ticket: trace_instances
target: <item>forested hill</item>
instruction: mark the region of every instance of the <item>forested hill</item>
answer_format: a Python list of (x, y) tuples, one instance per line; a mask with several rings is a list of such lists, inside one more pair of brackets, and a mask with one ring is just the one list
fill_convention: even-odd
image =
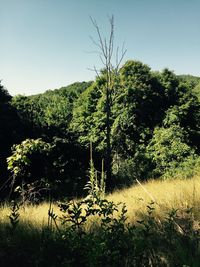
[(187, 83), (190, 88), (192, 89), (199, 99), (200, 101), (200, 77), (196, 76), (188, 75), (179, 75), (177, 76), (180, 80), (181, 81)]
[(197, 86), (200, 82), (200, 77), (191, 75), (187, 74), (189, 75), (177, 75), (178, 78), (182, 81), (192, 85), (193, 87)]
[(76, 82), (67, 86), (62, 87), (58, 89), (51, 89), (44, 92), (43, 94), (31, 95), (28, 97), (32, 97), (44, 95), (50, 95), (57, 94), (62, 95), (68, 97), (72, 97), (76, 96), (76, 97), (92, 84), (92, 81), (87, 82), (83, 81), (84, 82)]
[[(135, 178), (143, 179), (163, 177), (165, 178), (179, 176), (190, 177), (197, 172), (200, 161), (200, 113), (199, 84), (200, 78), (189, 75), (178, 75), (167, 69), (160, 72), (153, 72), (149, 66), (138, 61), (128, 60), (120, 69), (112, 89), (112, 95), (110, 121), (112, 168), (113, 186), (126, 185), (132, 184)], [(106, 142), (106, 76), (103, 70), (95, 81), (76, 83), (59, 89), (49, 90), (42, 94), (27, 96), (16, 96), (12, 98), (1, 86), (0, 102), (4, 111), (1, 115), (0, 120), (1, 124), (5, 126), (0, 133), (0, 143), (4, 151), (0, 154), (4, 177), (2, 183), (8, 175), (5, 171), (6, 157), (12, 154), (16, 156), (13, 160), (13, 167), (18, 164), (23, 167), (23, 176), (32, 181), (43, 179), (49, 180), (60, 195), (63, 189), (67, 194), (78, 194), (87, 180), (87, 174), (89, 166), (89, 145), (92, 140), (95, 167), (100, 171), (101, 159), (105, 158)], [(15, 148), (11, 153), (11, 146), (16, 143), (20, 144), (19, 149), (20, 156)], [(24, 157), (25, 152), (29, 162), (23, 162)]]
[[(93, 83), (91, 82), (77, 82), (67, 86), (59, 89), (49, 90), (42, 94), (33, 95), (29, 96), (24, 96), (20, 95), (13, 97), (12, 101), (12, 105), (16, 108), (19, 116), (21, 120), (25, 127), (28, 131), (27, 135), (34, 137), (38, 137), (47, 130), (49, 135), (62, 135), (66, 132), (72, 117), (73, 103), (79, 96), (83, 92)], [(52, 130), (52, 134), (50, 133)]]

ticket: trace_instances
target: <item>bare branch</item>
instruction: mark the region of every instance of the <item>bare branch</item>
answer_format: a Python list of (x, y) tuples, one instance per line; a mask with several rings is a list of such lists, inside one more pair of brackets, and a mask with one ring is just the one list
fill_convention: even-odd
[(100, 48), (102, 51), (105, 57), (106, 57), (105, 48), (103, 42), (101, 33), (98, 25), (96, 21), (96, 20), (91, 17), (90, 18), (92, 23), (96, 30), (99, 40)]
[(101, 51), (101, 46), (96, 42), (92, 36), (89, 36), (94, 45), (97, 46)]
[(104, 66), (106, 66), (106, 62), (104, 61), (102, 56), (101, 55), (99, 56), (101, 61)]
[(99, 69), (98, 71), (95, 65), (93, 68), (86, 68), (89, 70), (95, 72), (98, 78), (100, 78), (99, 72), (101, 71)]
[(119, 47), (117, 47), (116, 52), (116, 72), (118, 72), (119, 68), (124, 57), (127, 51), (127, 50), (124, 49), (124, 42), (121, 50), (121, 54), (119, 58)]
[(113, 16), (109, 19), (110, 23), (110, 28), (111, 26), (110, 31), (109, 46), (109, 59), (111, 60), (113, 54), (114, 42), (114, 18)]

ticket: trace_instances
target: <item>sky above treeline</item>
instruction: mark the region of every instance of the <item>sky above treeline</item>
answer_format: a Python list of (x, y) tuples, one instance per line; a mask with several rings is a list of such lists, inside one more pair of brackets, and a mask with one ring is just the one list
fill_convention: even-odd
[(103, 36), (108, 36), (109, 30), (108, 16), (114, 15), (115, 25), (115, 45), (121, 47), (124, 42), (127, 52), (124, 58), (124, 62), (128, 59), (139, 60), (148, 65), (154, 70), (161, 70), (166, 67), (178, 74), (191, 74), (200, 77), (200, 0), (95, 0), (0, 0), (0, 32), (1, 36), (0, 53), (0, 78), (1, 82), (11, 95), (21, 94), (30, 95), (40, 93), (50, 89), (59, 88), (77, 81), (87, 81), (95, 79), (95, 73), (89, 70), (95, 66), (99, 68), (103, 67), (90, 36), (97, 40), (97, 35), (89, 17), (92, 16), (97, 21)]

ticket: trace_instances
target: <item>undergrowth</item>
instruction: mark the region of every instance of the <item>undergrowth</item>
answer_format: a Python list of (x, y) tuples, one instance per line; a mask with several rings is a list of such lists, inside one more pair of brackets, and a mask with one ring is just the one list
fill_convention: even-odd
[[(139, 266), (200, 266), (200, 254), (199, 245), (200, 237), (199, 222), (194, 219), (193, 207), (185, 209), (173, 209), (166, 213), (164, 219), (160, 220), (156, 215), (156, 205), (153, 201), (148, 204), (146, 208), (146, 212), (141, 213), (139, 218), (136, 223), (131, 224), (127, 222), (127, 209), (125, 203), (115, 203), (99, 196), (94, 190), (87, 198), (79, 201), (71, 201), (59, 204), (60, 212), (58, 216), (52, 207), (49, 208), (48, 215), (48, 224), (40, 228), (33, 225), (29, 227), (20, 221), (20, 210), (16, 203), (12, 203), (7, 225), (0, 224), (0, 266), (34, 266), (43, 267), (68, 266), (72, 267), (83, 266), (93, 267), (108, 266)], [(92, 227), (88, 228), (87, 225), (90, 220), (94, 221)]]
[[(139, 200), (140, 206), (131, 198), (131, 189), (124, 190), (105, 197), (105, 190), (104, 177), (96, 172), (91, 160), (90, 181), (86, 187), (88, 193), (86, 198), (79, 200), (71, 200), (60, 203), (56, 206), (52, 203), (45, 208), (46, 212), (45, 221), (36, 223), (40, 216), (40, 206), (28, 206), (14, 201), (10, 203), (9, 210), (5, 207), (0, 209), (0, 266), (7, 267), (13, 266), (28, 267), (85, 267), (144, 267), (160, 266), (173, 267), (179, 266), (200, 267), (200, 239), (199, 200), (197, 179), (186, 182), (193, 184), (186, 195), (184, 189), (184, 181), (165, 182), (169, 185), (167, 194), (171, 204), (164, 208), (167, 202), (163, 202), (165, 181), (157, 182), (157, 187), (153, 181), (147, 184), (139, 185), (134, 194), (136, 200), (141, 194), (144, 198)], [(175, 198), (170, 198), (174, 184), (182, 191), (182, 200), (176, 203)], [(34, 214), (35, 219), (27, 219), (31, 214), (25, 212), (29, 209), (39, 212)], [(131, 211), (138, 214), (131, 217)], [(5, 220), (5, 209), (7, 213)]]

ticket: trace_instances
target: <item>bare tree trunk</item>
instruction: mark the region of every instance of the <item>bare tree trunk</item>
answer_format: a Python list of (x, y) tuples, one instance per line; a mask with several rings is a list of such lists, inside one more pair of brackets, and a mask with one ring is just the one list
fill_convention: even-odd
[[(118, 47), (116, 50), (115, 64), (112, 63), (113, 58), (114, 42), (114, 18), (113, 16), (109, 19), (110, 27), (110, 31), (108, 39), (103, 38), (98, 25), (95, 19), (91, 18), (92, 23), (96, 30), (98, 38), (97, 42), (92, 38), (93, 43), (98, 47), (99, 51), (99, 56), (102, 63), (105, 69), (106, 73), (106, 108), (105, 106), (106, 114), (106, 146), (105, 165), (107, 185), (109, 189), (113, 187), (112, 170), (112, 157), (111, 134), (111, 118), (112, 114), (113, 96), (115, 92), (115, 78), (118, 74), (119, 68), (122, 61), (126, 52), (122, 47), (121, 57), (118, 57)], [(95, 66), (94, 69), (98, 77), (99, 74)]]
[(112, 158), (111, 141), (111, 111), (110, 94), (110, 90), (107, 86), (106, 91), (106, 169), (107, 181), (107, 185), (110, 189), (112, 186)]

